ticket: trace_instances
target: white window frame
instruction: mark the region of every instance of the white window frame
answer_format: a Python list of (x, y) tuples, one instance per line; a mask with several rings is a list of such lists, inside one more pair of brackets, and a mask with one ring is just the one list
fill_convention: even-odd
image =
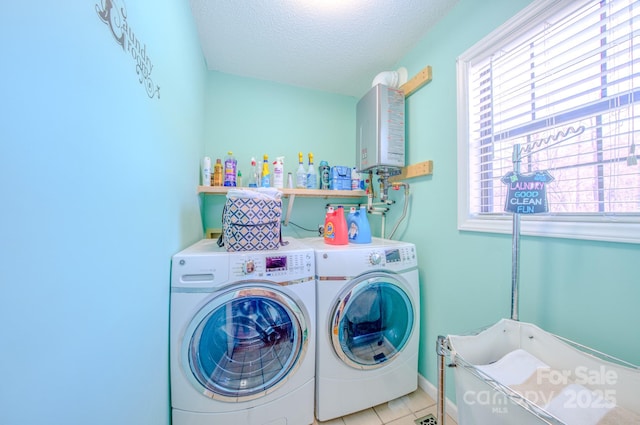
[[(464, 231), (472, 231), (509, 234), (513, 231), (512, 223), (513, 219), (512, 214), (506, 213), (502, 214), (482, 215), (472, 213), (470, 208), (469, 163), (469, 145), (468, 98), (469, 88), (467, 78), (470, 65), (494, 51), (500, 46), (507, 44), (545, 19), (570, 4), (571, 0), (538, 0), (531, 4), (503, 25), (458, 57), (457, 64), (457, 112), (458, 186), (458, 229)], [(625, 216), (607, 215), (523, 215), (521, 217), (521, 234), (526, 235), (628, 243), (640, 243), (640, 215)]]

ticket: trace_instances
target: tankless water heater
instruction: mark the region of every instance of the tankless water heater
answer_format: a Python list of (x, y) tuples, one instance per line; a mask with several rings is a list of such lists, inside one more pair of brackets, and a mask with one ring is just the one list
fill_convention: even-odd
[(376, 168), (401, 168), (405, 166), (405, 96), (402, 90), (392, 88), (382, 84), (378, 84), (370, 89), (360, 100), (357, 104), (356, 119), (357, 137), (356, 168), (361, 172)]

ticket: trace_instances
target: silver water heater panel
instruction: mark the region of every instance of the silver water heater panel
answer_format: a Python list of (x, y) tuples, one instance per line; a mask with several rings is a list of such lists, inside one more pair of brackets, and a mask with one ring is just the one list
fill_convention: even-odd
[(361, 172), (376, 168), (401, 168), (405, 166), (405, 96), (402, 90), (392, 88), (379, 84), (369, 90), (360, 100), (357, 105), (356, 125), (357, 129), (357, 137), (356, 168)]

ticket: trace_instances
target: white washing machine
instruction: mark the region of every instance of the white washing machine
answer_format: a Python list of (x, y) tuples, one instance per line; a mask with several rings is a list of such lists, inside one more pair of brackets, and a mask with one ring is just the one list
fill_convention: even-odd
[(419, 281), (416, 251), (414, 244), (375, 238), (368, 244), (353, 244), (338, 246), (325, 244), (322, 237), (302, 240), (314, 248), (316, 259), (317, 299), (316, 416), (321, 422), (368, 408), (405, 395), (417, 389), (418, 381), (419, 311)]
[(202, 240), (175, 255), (172, 262), (170, 329), (170, 363), (172, 418), (173, 425), (200, 425), (223, 424), (246, 425), (308, 425), (314, 422), (315, 356), (315, 267), (313, 250), (296, 239), (286, 239), (288, 244), (272, 251), (227, 252), (213, 240)]

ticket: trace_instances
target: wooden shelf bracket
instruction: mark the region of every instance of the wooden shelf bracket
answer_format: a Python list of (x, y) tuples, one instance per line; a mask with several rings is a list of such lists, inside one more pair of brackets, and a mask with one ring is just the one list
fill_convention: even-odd
[(399, 88), (405, 93), (405, 98), (408, 97), (423, 86), (428, 83), (432, 81), (432, 66), (427, 66), (423, 69), (406, 83)]
[(433, 161), (430, 160), (418, 163), (409, 165), (402, 168), (400, 175), (392, 176), (389, 180), (392, 182), (396, 182), (404, 180), (411, 178), (429, 175), (433, 174)]

